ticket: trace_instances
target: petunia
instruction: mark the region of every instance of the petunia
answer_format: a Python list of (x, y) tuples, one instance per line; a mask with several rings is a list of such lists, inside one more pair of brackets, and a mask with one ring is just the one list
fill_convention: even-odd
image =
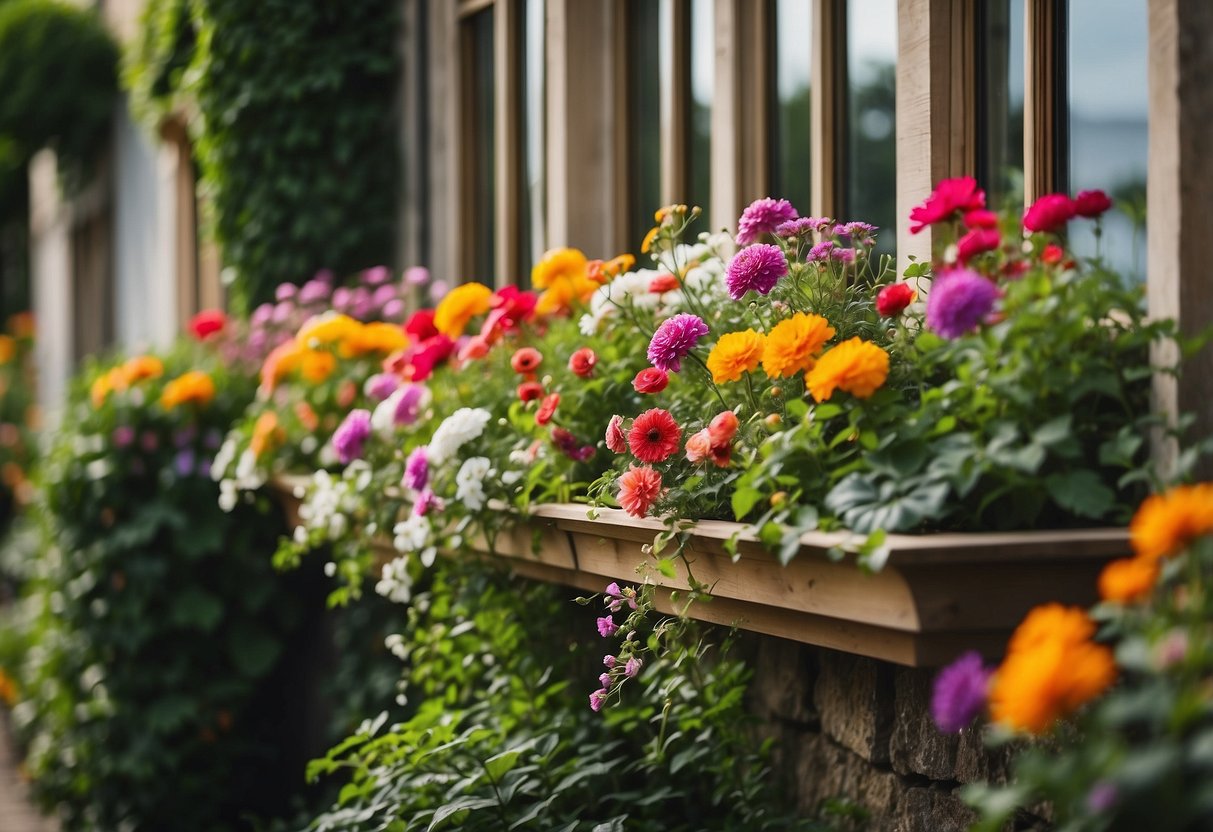
[(339, 460), (342, 464), (346, 464), (362, 456), (365, 443), (371, 432), (371, 412), (365, 409), (357, 409), (350, 411), (334, 433), (332, 439), (332, 444)]
[(992, 311), (1000, 294), (998, 288), (989, 280), (976, 272), (966, 269), (956, 269), (944, 272), (935, 280), (927, 297), (926, 324), (929, 329), (946, 338), (954, 339), (974, 331)]

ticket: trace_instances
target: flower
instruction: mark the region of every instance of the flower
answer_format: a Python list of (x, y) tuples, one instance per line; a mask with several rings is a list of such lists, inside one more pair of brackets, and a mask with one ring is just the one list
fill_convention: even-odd
[(705, 459), (709, 459), (718, 467), (728, 467), (731, 456), (731, 443), (727, 440), (720, 442), (715, 441), (710, 428), (704, 428), (688, 438), (685, 448), (686, 458), (690, 463), (697, 464)]
[(715, 383), (739, 381), (743, 372), (751, 372), (755, 370), (762, 359), (764, 348), (764, 336), (750, 328), (743, 331), (728, 333), (722, 336), (710, 352), (706, 363)]
[(828, 400), (837, 388), (860, 398), (868, 398), (885, 383), (889, 369), (889, 357), (887, 352), (876, 344), (855, 337), (837, 345), (824, 354), (806, 377), (806, 383), (815, 400), (819, 403)]
[(636, 517), (643, 517), (647, 515), (652, 505), (662, 495), (662, 478), (659, 472), (648, 466), (639, 467), (632, 465), (619, 479), (620, 490), (618, 496), (618, 500), (623, 509), (629, 514)]
[(453, 456), (464, 444), (479, 437), (491, 418), (490, 412), (482, 408), (464, 408), (459, 409), (446, 418), (435, 431), (428, 446), (428, 457), (431, 464), (440, 466)]
[(406, 347), (408, 340), (400, 324), (378, 321), (359, 325), (351, 330), (342, 347), (342, 354), (346, 356), (357, 356), (372, 353), (390, 354)]
[(995, 212), (985, 209), (976, 209), (965, 213), (963, 219), (964, 225), (968, 228), (972, 229), (979, 228), (996, 228), (998, 225), (998, 216)]
[(732, 441), (740, 425), (739, 419), (733, 411), (725, 410), (713, 417), (707, 429), (713, 446), (718, 446), (726, 444)]
[(601, 637), (607, 638), (615, 634), (619, 628), (610, 615), (597, 618), (596, 623), (597, 629)]
[(992, 282), (976, 272), (966, 269), (953, 269), (942, 273), (934, 282), (927, 297), (926, 320), (927, 327), (945, 338), (954, 339), (974, 331), (991, 312), (999, 296), (998, 288)]
[(601, 689), (593, 692), (589, 695), (589, 701), (591, 710), (596, 713), (600, 711), (605, 705), (608, 693), (605, 689)]
[(1098, 584), (1100, 596), (1103, 600), (1124, 604), (1143, 600), (1149, 596), (1157, 580), (1160, 571), (1158, 561), (1146, 558), (1138, 557), (1115, 560), (1107, 564), (1099, 576)]
[(1073, 201), (1076, 215), (1088, 218), (1096, 218), (1112, 207), (1112, 201), (1104, 191), (1096, 189), (1082, 191), (1077, 194)]
[(605, 436), (605, 439), (608, 449), (617, 454), (622, 453), (628, 450), (627, 436), (622, 427), (623, 417), (619, 415), (613, 415), (608, 423)]
[(681, 429), (668, 410), (653, 408), (636, 417), (628, 434), (628, 444), (633, 455), (643, 462), (651, 463), (663, 461), (677, 451), (681, 435)]
[(412, 314), (404, 326), (405, 332), (416, 342), (425, 341), (440, 334), (434, 325), (435, 311), (431, 309), (423, 309)]
[(166, 384), (160, 399), (161, 405), (167, 410), (171, 410), (184, 403), (192, 403), (202, 406), (206, 405), (215, 397), (215, 385), (210, 376), (200, 371), (189, 371)]
[(525, 402), (536, 400), (544, 395), (544, 388), (542, 384), (534, 381), (526, 381), (519, 385), (517, 389), (517, 394), (520, 401)]
[(624, 671), (625, 676), (631, 678), (636, 676), (639, 672), (642, 666), (641, 660), (635, 657), (629, 657), (625, 664)]
[(779, 280), (788, 273), (788, 263), (782, 250), (777, 246), (769, 244), (755, 244), (742, 249), (731, 260), (726, 271), (726, 285), (729, 296), (734, 300), (740, 300), (748, 291), (752, 290), (762, 295), (768, 295)]
[(834, 226), (833, 233), (839, 236), (845, 236), (861, 240), (869, 237), (879, 230), (879, 227), (865, 222), (857, 221), (852, 221)]
[(738, 221), (736, 241), (738, 245), (747, 246), (755, 242), (764, 234), (774, 233), (780, 225), (797, 218), (797, 211), (786, 199), (777, 200), (769, 197), (756, 200), (746, 207)]
[(434, 512), (442, 512), (445, 508), (445, 502), (440, 498), (430, 489), (424, 488), (417, 495), (413, 503), (412, 516), (424, 517)]
[(308, 349), (302, 351), (299, 356), (299, 364), (300, 372), (303, 378), (314, 383), (320, 383), (327, 379), (336, 368), (337, 361), (335, 356), (331, 353), (326, 351)]
[(830, 251), (831, 260), (847, 263), (853, 263), (855, 260), (855, 250), (851, 248), (835, 248)]
[(893, 283), (882, 288), (876, 297), (876, 307), (878, 314), (884, 317), (895, 317), (901, 314), (917, 297), (916, 291), (906, 283)]
[(692, 314), (682, 313), (665, 320), (658, 328), (651, 340), (647, 352), (647, 356), (651, 364), (658, 369), (670, 372), (679, 372), (681, 368), (681, 361), (697, 344), (700, 339), (709, 332), (709, 328), (700, 317)]
[(396, 603), (407, 603), (411, 597), (412, 579), (408, 571), (408, 559), (404, 557), (397, 557), (382, 566), (381, 579), (376, 583), (375, 588), (376, 593)]
[(957, 242), (957, 258), (960, 263), (965, 264), (976, 255), (997, 249), (1001, 242), (1001, 236), (997, 228), (975, 228), (963, 235)]
[(364, 392), (368, 397), (377, 401), (383, 401), (394, 393), (400, 384), (400, 380), (396, 375), (385, 373), (378, 373), (369, 377), (364, 384)]
[(428, 483), (429, 471), (429, 465), (426, 446), (420, 446), (411, 451), (406, 460), (404, 473), (401, 483), (403, 487), (418, 491), (424, 490)]
[(482, 455), (465, 460), (456, 475), (457, 488), (455, 498), (467, 508), (474, 512), (484, 507), (486, 496), (483, 487), (483, 482), (492, 472), (491, 461)]
[(1041, 253), (1041, 261), (1049, 265), (1056, 265), (1062, 262), (1064, 255), (1064, 250), (1056, 244), (1050, 243), (1044, 247)]
[(570, 357), (568, 366), (571, 371), (580, 378), (588, 378), (592, 376), (594, 368), (597, 362), (597, 356), (591, 348), (587, 347), (583, 347), (575, 351)]
[(815, 314), (797, 313), (790, 318), (781, 321), (772, 328), (765, 338), (762, 361), (764, 370), (769, 377), (774, 378), (791, 376), (801, 371), (811, 369), (817, 361), (816, 357), (828, 340), (834, 336), (835, 331), (825, 318)]
[(138, 383), (139, 381), (157, 378), (163, 375), (164, 369), (163, 363), (159, 358), (149, 355), (140, 355), (129, 359), (116, 369), (120, 381), (115, 381), (115, 388), (123, 388)]
[(1196, 485), (1178, 486), (1160, 495), (1153, 495), (1142, 501), (1130, 524), (1130, 540), (1137, 557), (1154, 561), (1176, 554), (1196, 537), (1213, 532), (1213, 483), (1202, 483)]
[(1095, 814), (1100, 814), (1111, 811), (1119, 802), (1120, 794), (1116, 785), (1106, 780), (1099, 780), (1092, 787), (1086, 795), (1085, 803), (1089, 811)]
[(553, 417), (558, 406), (561, 398), (559, 393), (551, 393), (541, 401), (535, 417), (536, 424), (541, 425), (545, 425), (549, 423)]
[(371, 432), (371, 414), (368, 410), (360, 408), (349, 412), (332, 436), (332, 443), (339, 461), (343, 464), (347, 464), (363, 455), (364, 445)]
[(956, 211), (971, 212), (985, 207), (985, 193), (977, 185), (976, 180), (971, 176), (942, 180), (924, 202), (911, 210), (910, 220), (918, 224), (910, 227), (910, 233), (917, 234), (928, 226), (950, 218)]
[(511, 365), (515, 372), (521, 374), (525, 374), (534, 373), (542, 363), (543, 357), (541, 353), (536, 349), (532, 347), (524, 347), (515, 351), (511, 359)]
[(205, 341), (211, 336), (221, 332), (225, 327), (227, 320), (226, 316), (221, 310), (215, 309), (201, 311), (194, 315), (189, 322), (189, 331), (194, 338), (199, 341)]
[(376, 407), (372, 415), (372, 426), (375, 430), (386, 434), (391, 432), (396, 426), (412, 424), (416, 421), (422, 409), (428, 404), (430, 397), (429, 391), (424, 385), (408, 383), (400, 387)]
[(1034, 232), (1049, 232), (1058, 230), (1074, 217), (1076, 208), (1074, 201), (1064, 194), (1048, 194), (1040, 198), (1024, 212), (1023, 225), (1026, 230)]
[(988, 685), (992, 671), (984, 666), (980, 654), (975, 651), (969, 651), (960, 656), (957, 660), (940, 671), (935, 680), (931, 704), (932, 717), (940, 730), (946, 733), (956, 733), (969, 724), (985, 705)]
[(545, 289), (562, 280), (571, 280), (585, 274), (589, 262), (583, 252), (572, 248), (560, 248), (547, 251), (533, 267), (531, 275), (531, 285), (538, 289)]
[(635, 377), (632, 383), (635, 390), (643, 394), (652, 394), (661, 392), (668, 386), (669, 378), (667, 371), (651, 367), (641, 370)]
[(661, 294), (678, 289), (680, 285), (678, 280), (673, 274), (667, 273), (661, 273), (650, 280), (648, 288), (649, 292), (656, 294)]
[(272, 411), (265, 411), (259, 416), (254, 425), (249, 447), (255, 458), (259, 458), (268, 450), (285, 440), (285, 431), (280, 427), (277, 415)]
[(825, 240), (814, 245), (810, 250), (806, 258), (810, 262), (826, 260), (830, 259), (831, 253), (837, 243), (831, 240)]
[(466, 283), (456, 287), (446, 294), (434, 311), (433, 326), (441, 333), (451, 338), (456, 338), (461, 335), (472, 318), (487, 313), (491, 307), (492, 290), (480, 283)]

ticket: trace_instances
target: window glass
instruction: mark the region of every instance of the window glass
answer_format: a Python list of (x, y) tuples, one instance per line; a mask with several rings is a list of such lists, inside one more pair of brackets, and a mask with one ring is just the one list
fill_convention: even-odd
[(846, 216), (838, 219), (866, 221), (880, 227), (877, 252), (894, 254), (896, 241), (895, 106), (895, 73), (897, 54), (897, 0), (847, 0), (847, 82), (846, 97), (847, 117)]
[(470, 237), (472, 273), (461, 277), (492, 285), (494, 281), (495, 218), (495, 118), (493, 9), (491, 6), (465, 19), (470, 68), (469, 81), (471, 128), (469, 133), (471, 144), (469, 156), (471, 179), (470, 204), (467, 208), (471, 225), (465, 231)]
[(979, 93), (979, 177), (992, 205), (999, 208), (1022, 207), (1024, 187), (1024, 46), (1024, 0), (990, 0), (978, 6), (981, 50), (979, 65), (981, 75)]
[(529, 285), (531, 267), (544, 253), (546, 232), (545, 170), (545, 131), (544, 127), (545, 99), (544, 0), (525, 0), (521, 23), (523, 116), (521, 120), (523, 157), (522, 161), (520, 235), (521, 240), (519, 272), (516, 282), (525, 288)]
[(627, 114), (628, 200), (627, 224), (628, 236), (626, 243), (629, 249), (638, 253), (643, 237), (653, 225), (653, 217), (661, 202), (660, 153), (662, 60), (660, 53), (661, 31), (665, 22), (661, 20), (659, 0), (628, 0)]
[(810, 169), (812, 17), (809, 0), (773, 0), (773, 77), (771, 109), (772, 125), (769, 179), (771, 183), (770, 196), (788, 199), (802, 215), (810, 210)]
[(703, 209), (704, 222), (698, 225), (698, 230), (708, 230), (706, 218), (710, 217), (710, 200), (711, 104), (714, 87), (715, 55), (713, 0), (690, 0), (690, 82), (688, 134), (689, 138), (688, 159), (689, 192), (687, 199), (689, 204), (698, 206)]
[(1088, 256), (1101, 255), (1111, 267), (1143, 280), (1145, 271), (1145, 189), (1146, 185), (1148, 92), (1147, 85), (1147, 0), (1070, 0), (1068, 8), (1069, 182), (1070, 192), (1100, 187), (1113, 197), (1116, 208), (1102, 219), (1102, 235), (1097, 239), (1093, 222), (1075, 222), (1070, 224), (1071, 242), (1077, 253)]

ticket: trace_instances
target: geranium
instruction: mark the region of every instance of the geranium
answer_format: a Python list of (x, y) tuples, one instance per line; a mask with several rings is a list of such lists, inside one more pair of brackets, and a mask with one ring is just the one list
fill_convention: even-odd
[(568, 366), (571, 371), (580, 378), (588, 378), (592, 376), (594, 368), (597, 363), (597, 356), (591, 348), (587, 347), (583, 347), (575, 351), (570, 357)]
[(642, 461), (650, 463), (663, 461), (677, 451), (681, 435), (681, 429), (671, 414), (662, 408), (652, 408), (636, 417), (628, 433), (628, 444), (632, 454)]
[(1074, 201), (1064, 194), (1049, 194), (1039, 198), (1024, 214), (1023, 225), (1026, 230), (1034, 232), (1048, 232), (1055, 231), (1063, 226), (1075, 216), (1076, 208)]
[(978, 187), (976, 180), (971, 176), (941, 180), (934, 190), (923, 203), (913, 208), (910, 213), (911, 221), (918, 224), (911, 226), (910, 233), (917, 234), (928, 226), (948, 219), (958, 212), (971, 212), (985, 207), (985, 192)]
[(755, 244), (740, 250), (729, 263), (726, 273), (726, 285), (729, 296), (734, 300), (739, 300), (748, 292), (752, 290), (761, 295), (768, 295), (781, 278), (788, 274), (788, 263), (783, 251), (777, 246), (769, 244)]
[(1203, 483), (1198, 485), (1178, 486), (1162, 494), (1150, 496), (1140, 505), (1130, 524), (1130, 539), (1138, 558), (1156, 560), (1176, 554), (1198, 536), (1213, 533), (1213, 483)]
[(835, 330), (822, 315), (798, 313), (776, 324), (765, 337), (762, 361), (765, 373), (772, 378), (788, 377), (812, 368), (826, 342), (835, 335)]
[(628, 449), (628, 438), (622, 426), (623, 421), (623, 417), (617, 415), (613, 415), (608, 423), (605, 436), (606, 446), (613, 452), (617, 454), (626, 452)]
[(946, 733), (956, 733), (971, 723), (986, 705), (987, 693), (992, 670), (984, 665), (981, 655), (975, 651), (968, 651), (941, 671), (935, 680), (931, 702), (932, 717), (940, 730)]
[(773, 234), (781, 224), (796, 219), (798, 211), (785, 199), (762, 198), (755, 201), (745, 208), (738, 221), (736, 241), (739, 246), (748, 246), (760, 239), (763, 234)]
[(905, 283), (893, 283), (883, 287), (878, 294), (876, 300), (876, 307), (878, 314), (884, 317), (895, 317), (899, 315), (916, 299), (917, 293), (912, 287)]
[(992, 311), (999, 296), (998, 288), (989, 280), (976, 272), (966, 269), (954, 269), (943, 273), (935, 280), (927, 297), (926, 320), (927, 327), (945, 338), (954, 339), (974, 331)]
[(663, 494), (661, 473), (648, 466), (640, 467), (633, 465), (619, 479), (620, 490), (618, 496), (618, 501), (623, 509), (629, 514), (636, 517), (643, 517), (648, 514), (652, 506)]
[(715, 383), (738, 381), (744, 372), (751, 372), (755, 370), (763, 357), (764, 345), (764, 336), (751, 328), (743, 331), (728, 333), (722, 336), (710, 352), (706, 363)]
[(835, 346), (824, 354), (806, 377), (806, 383), (815, 401), (820, 402), (828, 400), (837, 388), (860, 398), (868, 398), (886, 382), (889, 369), (889, 357), (886, 351), (874, 343), (856, 337)]
[(188, 329), (192, 336), (199, 341), (204, 341), (223, 331), (227, 322), (227, 317), (221, 310), (215, 309), (201, 311), (194, 315), (189, 322)]
[(337, 428), (332, 437), (333, 448), (341, 464), (347, 464), (363, 456), (365, 442), (371, 434), (371, 422), (372, 416), (369, 410), (359, 408), (351, 411)]
[(535, 417), (536, 424), (541, 425), (546, 425), (551, 421), (559, 404), (561, 398), (559, 393), (550, 393), (541, 402)]
[(1081, 191), (1075, 196), (1074, 201), (1075, 215), (1087, 218), (1095, 218), (1101, 215), (1112, 207), (1112, 201), (1104, 191), (1098, 189)]
[(633, 388), (638, 392), (644, 394), (653, 394), (661, 392), (668, 386), (669, 376), (666, 371), (652, 367), (640, 371), (633, 380)]
[(708, 326), (697, 315), (682, 313), (665, 320), (658, 328), (651, 340), (647, 352), (648, 359), (655, 368), (669, 372), (679, 372), (681, 368), (681, 361), (698, 343), (701, 338), (709, 332)]
[(182, 404), (191, 403), (201, 407), (210, 403), (215, 395), (215, 383), (208, 374), (196, 370), (187, 372), (166, 384), (160, 399), (161, 405), (167, 410), (171, 410)]
[(433, 324), (437, 331), (451, 338), (456, 338), (462, 334), (470, 321), (477, 316), (487, 313), (491, 309), (492, 290), (480, 283), (466, 283), (452, 289), (437, 306), (434, 313)]

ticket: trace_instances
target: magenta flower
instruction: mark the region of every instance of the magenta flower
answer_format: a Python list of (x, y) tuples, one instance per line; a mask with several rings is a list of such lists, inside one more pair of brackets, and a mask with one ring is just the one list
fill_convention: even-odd
[(681, 361), (697, 344), (700, 339), (709, 332), (709, 328), (700, 317), (692, 314), (682, 313), (669, 318), (660, 325), (651, 340), (647, 352), (647, 356), (651, 364), (658, 369), (668, 372), (678, 372), (681, 368)]
[(992, 671), (984, 666), (980, 655), (975, 651), (969, 651), (960, 656), (957, 660), (940, 671), (935, 681), (931, 705), (932, 716), (939, 729), (946, 733), (955, 733), (966, 727), (985, 706), (987, 699), (987, 687)]
[(640, 660), (634, 657), (630, 657), (625, 664), (624, 673), (627, 677), (635, 677), (640, 671), (642, 664)]
[(293, 283), (282, 283), (277, 286), (275, 290), (275, 299), (279, 301), (287, 301), (292, 299), (296, 296), (298, 289)]
[(926, 323), (929, 329), (946, 338), (954, 339), (974, 331), (991, 312), (1000, 294), (998, 289), (992, 282), (976, 272), (966, 269), (957, 269), (944, 272), (934, 281), (927, 298)]
[(444, 501), (428, 488), (423, 488), (418, 495), (413, 504), (412, 515), (424, 517), (432, 512), (441, 512), (445, 509)]
[(830, 251), (831, 259), (849, 264), (854, 262), (855, 258), (855, 250), (851, 248), (835, 248)]
[(597, 690), (589, 695), (589, 701), (592, 711), (599, 712), (605, 704), (607, 697), (607, 691), (603, 690)]
[(340, 462), (346, 464), (362, 456), (365, 443), (371, 432), (371, 414), (368, 410), (359, 408), (351, 411), (333, 434), (332, 443)]
[(779, 225), (797, 218), (797, 211), (787, 200), (767, 198), (756, 200), (745, 208), (738, 222), (738, 232), (736, 238), (738, 245), (747, 246), (757, 241), (764, 234), (774, 233)]
[(371, 398), (377, 401), (381, 401), (388, 398), (399, 387), (400, 379), (394, 375), (386, 373), (379, 373), (368, 378), (364, 386), (364, 392)]
[(421, 446), (414, 449), (407, 458), (402, 483), (403, 487), (418, 491), (424, 490), (428, 482), (428, 459), (426, 454), (427, 446)]
[(833, 230), (834, 234), (859, 239), (863, 239), (869, 237), (877, 231), (878, 227), (865, 222), (855, 221), (836, 225)]
[(810, 250), (806, 259), (810, 262), (827, 260), (831, 257), (831, 252), (835, 247), (835, 242), (827, 240), (816, 244)]
[(611, 616), (605, 616), (597, 619), (596, 623), (598, 631), (601, 637), (606, 638), (615, 634), (619, 629)]
[(393, 414), (394, 424), (399, 425), (405, 425), (414, 423), (420, 414), (421, 409), (427, 398), (427, 389), (424, 385), (416, 384), (407, 384), (392, 394), (396, 398), (395, 409)]
[(385, 266), (376, 266), (364, 270), (361, 276), (364, 283), (368, 285), (379, 285), (387, 282), (391, 277), (391, 271)]
[(781, 249), (775, 245), (765, 244), (756, 244), (743, 249), (737, 253), (727, 267), (726, 280), (728, 293), (733, 300), (740, 300), (748, 291), (752, 290), (762, 295), (767, 295), (781, 278), (788, 273), (788, 263)]
[(111, 437), (111, 441), (116, 448), (122, 449), (128, 447), (134, 443), (136, 434), (134, 428), (128, 425), (120, 425), (113, 430)]
[(603, 660), (603, 665), (609, 669), (614, 667), (616, 663), (617, 659), (614, 655), (606, 655)]
[(807, 217), (801, 217), (784, 222), (777, 226), (775, 230), (775, 234), (780, 237), (787, 238), (794, 238), (807, 235), (813, 231), (818, 230), (815, 222), (815, 218)]

